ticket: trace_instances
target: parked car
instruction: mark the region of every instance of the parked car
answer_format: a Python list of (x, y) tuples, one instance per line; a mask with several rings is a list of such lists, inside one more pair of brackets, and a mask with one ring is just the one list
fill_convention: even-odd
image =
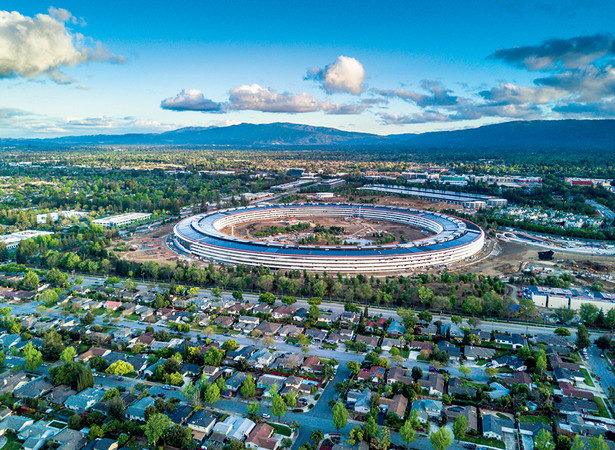
[(271, 418), (270, 414), (265, 413), (262, 415), (264, 419), (269, 419)]

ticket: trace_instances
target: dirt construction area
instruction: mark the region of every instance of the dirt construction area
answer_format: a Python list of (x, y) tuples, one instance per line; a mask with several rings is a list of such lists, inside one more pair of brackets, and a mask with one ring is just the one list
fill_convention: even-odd
[[(220, 231), (229, 235), (257, 240), (291, 243), (297, 243), (302, 239), (319, 232), (328, 233), (332, 230), (342, 241), (346, 240), (359, 239), (371, 240), (374, 234), (385, 234), (391, 236), (392, 243), (397, 243), (401, 241), (410, 241), (427, 237), (432, 233), (422, 231), (406, 225), (387, 221), (369, 220), (354, 217), (350, 218), (320, 217), (321, 218), (290, 220), (276, 220), (256, 222), (248, 222), (225, 228)], [(292, 226), (300, 227), (294, 231), (288, 230)], [(271, 232), (273, 228), (277, 232)]]
[(172, 233), (174, 224), (168, 224), (156, 228), (145, 233), (140, 233), (132, 235), (124, 242), (128, 251), (123, 253), (124, 258), (136, 262), (155, 261), (161, 264), (166, 264), (178, 261), (178, 255), (167, 247), (165, 241)]

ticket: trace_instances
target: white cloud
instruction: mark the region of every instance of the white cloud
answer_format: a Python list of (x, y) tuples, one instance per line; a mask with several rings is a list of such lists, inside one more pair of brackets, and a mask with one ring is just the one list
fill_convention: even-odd
[(0, 11), (0, 78), (7, 77), (18, 77), (30, 78), (45, 75), (54, 81), (60, 83), (68, 83), (74, 81), (61, 72), (61, 68), (89, 62), (124, 62), (124, 59), (111, 53), (98, 42), (93, 41), (78, 33), (71, 32), (65, 25), (65, 21), (73, 21), (73, 17), (67, 10), (51, 8), (49, 14), (39, 14), (34, 17), (25, 16), (17, 12)]
[(349, 93), (355, 95), (359, 95), (364, 91), (365, 71), (361, 63), (355, 58), (343, 56), (339, 56), (335, 62), (324, 67), (324, 69), (313, 69), (309, 70), (306, 78), (320, 81), (324, 90), (328, 93)]
[(221, 105), (209, 99), (207, 99), (201, 91), (194, 89), (184, 89), (177, 96), (164, 99), (161, 103), (161, 108), (164, 109), (178, 111), (207, 111), (211, 112), (220, 110)]
[(432, 111), (410, 114), (402, 114), (386, 113), (380, 114), (383, 123), (387, 125), (392, 125), (415, 124), (437, 122), (448, 122), (452, 120), (450, 116)]
[(229, 102), (229, 108), (239, 110), (255, 110), (264, 112), (287, 113), (301, 113), (318, 111), (323, 109), (323, 103), (306, 93), (278, 93), (274, 90), (269, 88), (264, 88), (257, 84), (250, 85), (242, 85), (235, 88), (230, 91)]

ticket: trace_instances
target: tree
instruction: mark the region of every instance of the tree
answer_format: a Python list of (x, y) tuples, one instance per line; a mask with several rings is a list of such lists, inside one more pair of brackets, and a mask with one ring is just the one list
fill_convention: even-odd
[(40, 293), (38, 297), (40, 301), (45, 307), (50, 308), (56, 305), (58, 301), (59, 297), (56, 291), (52, 289), (46, 289)]
[(260, 407), (258, 403), (259, 402), (254, 401), (250, 403), (247, 408), (249, 414), (253, 416), (257, 416), (259, 413)]
[(296, 303), (296, 297), (292, 296), (283, 296), (281, 300), (282, 303), (289, 305)]
[(411, 420), (406, 420), (403, 425), (400, 429), (399, 432), (402, 439), (405, 443), (410, 443), (415, 441), (416, 437), (416, 430), (413, 428)]
[(172, 422), (170, 418), (164, 414), (156, 413), (149, 417), (144, 428), (144, 433), (148, 440), (149, 444), (155, 445), (171, 426)]
[(31, 371), (35, 370), (41, 366), (43, 362), (42, 353), (35, 348), (32, 342), (28, 342), (24, 348), (23, 351), (25, 358), (26, 365), (26, 369)]
[(497, 368), (489, 367), (485, 369), (485, 374), (489, 377), (491, 378), (496, 376), (498, 372)]
[(310, 305), (308, 312), (308, 317), (311, 322), (317, 322), (319, 318), (320, 314), (320, 309), (315, 305)]
[(134, 368), (131, 364), (126, 362), (122, 360), (118, 360), (110, 365), (106, 370), (106, 373), (110, 374), (114, 374), (119, 376), (123, 376), (130, 373), (134, 372)]
[(110, 416), (118, 420), (125, 418), (126, 405), (125, 401), (120, 397), (118, 396), (111, 399), (106, 403), (108, 412)]
[(467, 420), (464, 415), (460, 414), (456, 418), (453, 424), (453, 431), (455, 439), (459, 441), (465, 437), (467, 430)]
[(570, 309), (566, 307), (560, 307), (556, 309), (555, 309), (553, 313), (554, 317), (560, 322), (562, 323), (566, 323), (570, 321), (574, 318), (574, 310)]
[(553, 437), (551, 433), (545, 429), (541, 429), (537, 434), (534, 443), (534, 450), (554, 450), (555, 446), (553, 439)]
[(460, 365), (459, 370), (460, 374), (463, 376), (467, 378), (472, 372), (470, 368), (469, 368), (464, 365)]
[(610, 349), (611, 345), (611, 342), (609, 338), (603, 335), (601, 336), (595, 340), (595, 343), (598, 348), (603, 351)]
[(324, 439), (324, 434), (322, 430), (313, 430), (310, 435), (310, 439), (314, 441), (317, 444)]
[(337, 402), (332, 409), (332, 417), (333, 423), (337, 431), (343, 428), (347, 425), (349, 413), (341, 402)]
[(599, 312), (598, 307), (593, 304), (589, 303), (582, 303), (579, 309), (579, 315), (583, 322), (588, 325), (594, 325), (598, 316)]
[(459, 316), (455, 315), (451, 317), (451, 320), (454, 325), (455, 324), (460, 325), (462, 322), (462, 318)]
[(411, 371), (411, 376), (415, 383), (417, 383), (423, 376), (423, 372), (422, 368), (418, 366), (414, 366)]
[(118, 389), (116, 388), (111, 388), (107, 390), (103, 396), (103, 400), (109, 400), (116, 397), (120, 396), (120, 393)]
[(239, 346), (237, 342), (233, 339), (228, 339), (222, 344), (222, 348), (227, 351), (236, 351)]
[(360, 366), (359, 363), (353, 360), (347, 362), (347, 367), (353, 377), (357, 375), (358, 374), (360, 370)]
[(463, 302), (462, 307), (462, 311), (466, 314), (470, 314), (473, 316), (482, 312), (482, 304), (481, 299), (474, 296), (468, 296)]
[(272, 399), (271, 413), (275, 416), (277, 416), (279, 420), (286, 414), (287, 410), (287, 406), (283, 398), (279, 394), (275, 394)]
[(577, 334), (576, 345), (578, 349), (588, 348), (591, 344), (586, 326), (582, 324), (578, 326), (577, 330)]
[(285, 401), (288, 406), (292, 408), (296, 406), (297, 400), (297, 396), (296, 392), (291, 390), (284, 398)]
[(256, 394), (256, 385), (254, 379), (251, 375), (248, 375), (241, 388), (240, 391), (243, 397), (248, 398), (253, 398)]
[(210, 385), (205, 389), (204, 396), (203, 400), (208, 404), (212, 404), (216, 402), (220, 399), (220, 390), (217, 384), (216, 385), (215, 383)]
[(76, 351), (74, 347), (70, 346), (71, 347), (66, 347), (62, 352), (60, 356), (60, 361), (64, 362), (65, 363), (71, 362), (73, 361), (75, 356), (76, 356)]
[(276, 296), (269, 292), (267, 292), (260, 295), (258, 300), (263, 303), (267, 303), (271, 305), (275, 304)]
[(569, 450), (585, 450), (585, 445), (583, 441), (581, 440), (580, 435), (576, 434), (574, 438), (572, 444), (571, 449)]
[(567, 328), (563, 327), (559, 327), (554, 330), (554, 334), (555, 334), (559, 336), (566, 337), (571, 335), (570, 331)]
[(430, 434), (430, 442), (434, 450), (446, 450), (452, 443), (452, 438), (450, 432), (446, 428), (442, 427), (437, 431)]
[(369, 441), (377, 437), (379, 433), (378, 426), (373, 415), (369, 415), (363, 426), (364, 438)]
[(537, 354), (536, 359), (536, 371), (541, 375), (544, 373), (547, 367), (547, 357), (545, 351), (542, 349), (540, 349)]
[(589, 440), (590, 450), (609, 450), (609, 446), (608, 445), (604, 440), (604, 438), (602, 434), (597, 437), (591, 437)]
[[(26, 290), (31, 291), (37, 289), (39, 285), (39, 278), (37, 274), (33, 271), (31, 270), (27, 270), (24, 275), (23, 282), (23, 288)], [(20, 241), (23, 242), (25, 241)]]

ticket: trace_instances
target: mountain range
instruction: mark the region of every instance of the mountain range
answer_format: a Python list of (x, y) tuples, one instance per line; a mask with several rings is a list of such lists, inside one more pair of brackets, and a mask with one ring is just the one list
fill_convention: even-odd
[(120, 145), (170, 145), (253, 148), (291, 148), (298, 147), (317, 148), (380, 148), (405, 150), (430, 149), (466, 150), (479, 153), (485, 150), (521, 150), (526, 151), (551, 150), (582, 151), (587, 150), (611, 153), (615, 151), (615, 120), (550, 120), (546, 121), (514, 121), (482, 126), (478, 128), (417, 134), (398, 134), (383, 136), (374, 134), (344, 131), (337, 129), (290, 123), (250, 124), (246, 123), (224, 127), (188, 127), (162, 133), (109, 135), (70, 136), (45, 139), (0, 139), (0, 146), (15, 145), (45, 146)]

